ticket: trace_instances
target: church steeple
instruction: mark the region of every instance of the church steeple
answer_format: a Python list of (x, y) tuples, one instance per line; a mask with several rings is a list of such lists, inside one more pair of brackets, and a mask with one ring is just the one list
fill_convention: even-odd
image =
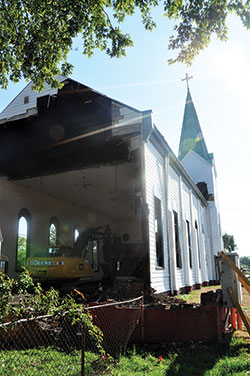
[(187, 83), (187, 94), (185, 107), (183, 120), (182, 127), (181, 138), (180, 140), (178, 157), (181, 161), (190, 150), (191, 150), (199, 154), (199, 155), (210, 163), (211, 163), (211, 155), (208, 153), (205, 141), (202, 132), (198, 118), (192, 99), (189, 88), (188, 81), (191, 77), (186, 76), (185, 80)]

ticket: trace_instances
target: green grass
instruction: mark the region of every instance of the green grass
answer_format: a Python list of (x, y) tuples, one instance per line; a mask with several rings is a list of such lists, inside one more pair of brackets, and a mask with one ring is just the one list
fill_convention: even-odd
[[(250, 343), (246, 343), (241, 339), (234, 338), (229, 342), (225, 342), (219, 345), (209, 345), (195, 344), (186, 346), (166, 348), (156, 352), (149, 352), (138, 349), (134, 349), (125, 356), (121, 356), (119, 360), (115, 363), (104, 363), (98, 355), (88, 352), (85, 353), (85, 376), (97, 375), (108, 376), (160, 376), (224, 376), (228, 375), (239, 376), (243, 376), (250, 375)], [(47, 349), (42, 348), (19, 351), (4, 351), (0, 352), (0, 376), (81, 376), (81, 355), (80, 351), (75, 351), (69, 354), (51, 348)], [(161, 355), (162, 360), (158, 361)]]
[[(80, 376), (81, 366), (81, 355), (80, 351), (75, 351), (69, 354), (57, 350), (52, 348), (40, 348), (42, 349), (16, 350), (8, 350), (0, 352), (0, 375), (5, 376), (61, 376), (65, 375), (70, 376)], [(89, 352), (86, 355), (86, 376), (92, 374), (93, 368), (93, 364), (98, 361), (98, 356)]]
[(201, 293), (205, 293), (209, 291), (213, 291), (215, 292), (216, 290), (221, 288), (220, 284), (216, 286), (213, 286), (203, 287), (200, 289), (194, 290), (190, 292), (187, 294), (181, 294), (177, 296), (180, 299), (182, 299), (188, 302), (189, 303), (200, 303), (200, 297)]
[[(119, 376), (127, 376), (131, 375), (138, 376), (189, 376), (225, 376), (227, 375), (242, 376), (250, 375), (250, 344), (245, 343), (243, 340), (233, 338), (231, 342), (218, 345), (190, 345), (177, 349), (167, 350), (153, 354), (149, 354), (139, 355), (134, 352), (128, 357), (121, 357), (116, 369), (110, 375)], [(159, 363), (159, 355), (162, 355), (162, 361)]]

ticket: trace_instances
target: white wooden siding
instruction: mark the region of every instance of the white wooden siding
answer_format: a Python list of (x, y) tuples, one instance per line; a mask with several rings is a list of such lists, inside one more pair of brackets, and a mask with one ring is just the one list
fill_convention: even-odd
[[(195, 282), (195, 278), (194, 257), (194, 245), (192, 233), (192, 212), (190, 196), (191, 192), (188, 186), (184, 183), (182, 185), (183, 193), (182, 191), (183, 213), (183, 218), (186, 223), (187, 219), (189, 221), (190, 229), (190, 235), (191, 249), (192, 267), (190, 267), (189, 258), (189, 251), (187, 246), (187, 249), (188, 253), (189, 281), (191, 287)], [(188, 241), (188, 239), (185, 240)]]
[[(31, 88), (33, 83), (31, 81), (10, 103), (0, 114), (0, 119), (9, 119), (15, 116), (19, 115), (24, 114), (29, 110), (37, 107), (37, 98), (40, 97), (50, 94), (49, 95), (57, 94), (58, 90), (59, 89), (52, 89), (50, 85), (45, 83), (45, 90), (44, 90), (39, 93)], [(29, 102), (25, 104), (24, 103), (24, 97), (29, 97)], [(65, 79), (65, 78), (61, 76), (56, 78), (59, 79), (57, 80), (61, 81)]]
[(191, 211), (190, 204), (189, 189), (186, 185), (185, 183), (182, 184), (183, 192), (182, 190), (183, 204), (183, 215), (187, 221), (188, 220), (190, 223), (190, 214), (191, 216), (190, 209)]
[(208, 280), (212, 280), (214, 279), (213, 268), (213, 257), (211, 251), (209, 235), (208, 221), (207, 218), (207, 209), (203, 207), (202, 210), (203, 215), (204, 231), (205, 250), (206, 266), (207, 276)]
[(198, 204), (199, 224), (199, 230), (200, 246), (201, 266), (201, 276), (202, 282), (207, 281), (208, 281), (207, 270), (206, 259), (205, 255), (206, 253), (205, 244), (205, 227), (204, 216), (203, 207), (199, 201), (198, 200)]
[[(194, 249), (194, 268), (196, 272), (195, 273), (195, 283), (202, 283), (201, 272), (201, 270), (199, 266), (199, 251), (200, 243), (198, 246), (197, 242), (195, 225), (195, 221), (197, 221), (198, 227), (198, 232), (200, 226), (198, 212), (198, 201), (195, 195), (193, 193), (192, 195), (192, 213), (193, 221), (192, 226), (193, 232), (192, 230), (193, 235)], [(200, 236), (198, 236), (199, 241), (200, 240)]]
[[(166, 204), (165, 177), (165, 166), (164, 159), (152, 144), (149, 141), (145, 146), (145, 168), (146, 190), (146, 198), (149, 211), (149, 228), (150, 262), (150, 268), (151, 286), (158, 292), (170, 290), (169, 277), (168, 257), (167, 236)], [(156, 195), (161, 200), (162, 218), (163, 239), (164, 259), (164, 268), (157, 268), (156, 257), (155, 227), (154, 195)]]
[[(176, 288), (177, 290), (185, 286), (184, 260), (183, 247), (183, 231), (181, 206), (180, 183), (180, 179), (179, 175), (175, 172), (173, 168), (169, 165), (168, 173), (169, 183), (168, 187), (169, 191), (169, 209), (173, 211), (173, 210), (177, 212), (178, 216), (178, 222), (179, 238), (181, 251), (182, 268), (177, 268), (176, 273)], [(174, 265), (170, 266), (174, 268)], [(174, 233), (171, 235), (174, 236)]]

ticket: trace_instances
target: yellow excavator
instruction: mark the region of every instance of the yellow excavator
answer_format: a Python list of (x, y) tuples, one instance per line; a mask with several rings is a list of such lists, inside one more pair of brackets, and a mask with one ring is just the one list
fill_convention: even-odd
[(42, 253), (35, 254), (28, 258), (26, 262), (26, 267), (35, 281), (46, 282), (50, 283), (54, 282), (74, 280), (80, 280), (82, 279), (87, 281), (91, 280), (94, 274), (93, 263), (97, 257), (101, 254), (105, 261), (105, 254), (107, 254), (107, 248), (111, 242), (111, 232), (109, 226), (103, 226), (101, 227), (88, 229), (81, 233), (72, 247), (68, 246), (60, 246), (50, 247)]

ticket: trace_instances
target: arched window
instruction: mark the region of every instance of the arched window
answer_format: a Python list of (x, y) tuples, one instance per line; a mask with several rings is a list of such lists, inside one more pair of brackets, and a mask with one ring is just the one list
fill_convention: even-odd
[(26, 264), (26, 259), (29, 257), (30, 253), (30, 229), (31, 217), (29, 211), (26, 209), (22, 209), (19, 213), (18, 217), (17, 228), (17, 236), (16, 257), (16, 271), (22, 271)]
[(79, 235), (79, 231), (77, 227), (75, 227), (74, 230), (74, 243), (76, 241)]
[(58, 245), (59, 245), (59, 222), (57, 218), (56, 217), (52, 217), (50, 220), (49, 225), (49, 247), (54, 247)]

